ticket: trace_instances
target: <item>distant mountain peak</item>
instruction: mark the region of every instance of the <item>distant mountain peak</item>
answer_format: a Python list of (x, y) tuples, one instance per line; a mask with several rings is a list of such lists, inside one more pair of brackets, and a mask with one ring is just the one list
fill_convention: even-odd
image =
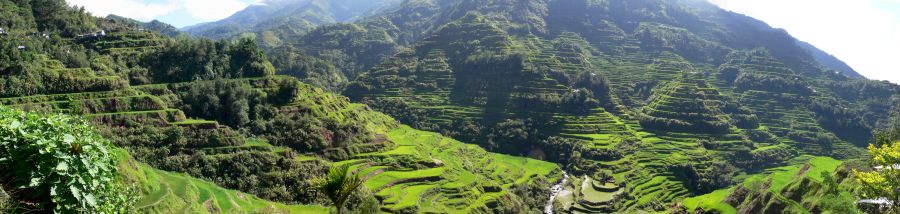
[(184, 28), (183, 30), (194, 35), (215, 38), (228, 38), (240, 35), (246, 32), (252, 32), (286, 26), (307, 30), (320, 25), (351, 21), (387, 8), (400, 4), (401, 0), (268, 0), (258, 4), (253, 4), (229, 17), (219, 21), (200, 24)]

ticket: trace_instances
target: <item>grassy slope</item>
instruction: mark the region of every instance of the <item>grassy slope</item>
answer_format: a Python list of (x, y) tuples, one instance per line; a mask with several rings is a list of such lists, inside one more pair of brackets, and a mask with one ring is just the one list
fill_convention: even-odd
[(123, 149), (117, 152), (121, 158), (119, 169), (125, 179), (133, 183), (141, 196), (135, 205), (136, 210), (141, 213), (328, 213), (330, 209), (325, 207), (313, 205), (290, 205), (264, 200), (252, 195), (233, 190), (226, 189), (210, 182), (195, 178), (179, 173), (168, 172), (156, 169), (133, 160)]
[(195, 178), (179, 173), (168, 172), (156, 169), (133, 160), (125, 150), (117, 151), (119, 158), (119, 171), (127, 182), (133, 183), (140, 196), (134, 208), (140, 213), (328, 213), (330, 209), (325, 207), (313, 205), (290, 205), (264, 200), (252, 195), (233, 190), (226, 189), (210, 182)]
[[(525, 185), (533, 183), (536, 178), (556, 178), (559, 171), (557, 164), (526, 158), (490, 153), (477, 146), (459, 142), (436, 133), (417, 130), (405, 125), (387, 132), (386, 138), (398, 145), (387, 151), (358, 155), (353, 159), (340, 162), (334, 164), (351, 164), (353, 169), (369, 178), (364, 185), (374, 192), (384, 203), (384, 210), (392, 211), (411, 210), (444, 213), (468, 213), (477, 210), (484, 211), (491, 203), (500, 201), (511, 193), (510, 189), (514, 185)], [(403, 164), (413, 162), (418, 164)]]
[[(761, 182), (770, 179), (773, 181), (768, 191), (778, 194), (792, 181), (796, 179), (795, 176), (805, 164), (796, 164), (792, 165), (770, 169), (763, 173), (753, 175), (746, 179), (742, 185), (748, 186), (752, 182)], [(715, 191), (711, 193), (704, 195), (688, 198), (683, 201), (683, 205), (690, 210), (694, 210), (701, 207), (705, 210), (716, 210), (722, 213), (736, 213), (737, 211), (734, 207), (724, 202), (726, 198), (732, 192), (734, 188), (729, 188)], [(818, 157), (802, 156), (797, 159), (802, 159), (809, 158), (810, 170), (804, 175), (815, 181), (822, 182), (821, 172), (833, 172), (844, 162), (827, 157)]]
[[(384, 151), (371, 154), (361, 154), (345, 163), (356, 162), (368, 166), (370, 162), (379, 162), (368, 167), (361, 167), (363, 174), (372, 175), (366, 186), (374, 190), (391, 189), (379, 192), (389, 209), (404, 209), (417, 208), (447, 211), (485, 208), (487, 204), (509, 195), (508, 189), (514, 184), (525, 184), (537, 177), (550, 177), (552, 172), (558, 172), (555, 164), (523, 158), (489, 153), (475, 145), (469, 145), (429, 132), (424, 132), (407, 127), (396, 127), (396, 121), (387, 115), (367, 110), (365, 105), (350, 103), (344, 98), (304, 84), (297, 98), (287, 106), (306, 106), (319, 115), (340, 121), (351, 120), (366, 121), (368, 128), (398, 145)], [(123, 170), (128, 178), (135, 181), (143, 196), (137, 204), (141, 211), (156, 213), (219, 211), (229, 213), (237, 213), (263, 211), (302, 213), (327, 210), (321, 207), (291, 206), (265, 201), (252, 196), (219, 187), (212, 183), (181, 174), (156, 170), (125, 157), (130, 166), (127, 170)], [(118, 91), (33, 96), (1, 99), (2, 104), (24, 107), (47, 101), (65, 103), (38, 109), (49, 112), (70, 112), (74, 103), (86, 99), (117, 99), (121, 97), (138, 95), (155, 97), (164, 97), (168, 95), (147, 93), (152, 88), (160, 88), (172, 86), (167, 84), (138, 86)], [(127, 108), (102, 113), (102, 115), (86, 114), (87, 118), (130, 116), (145, 116), (161, 124), (186, 125), (216, 122), (185, 118), (179, 109), (171, 109), (165, 104), (160, 104), (152, 111)], [(274, 147), (266, 142), (250, 138), (242, 145), (230, 147), (202, 148), (208, 152), (216, 153), (244, 149), (262, 149), (277, 152), (285, 148)], [(403, 162), (407, 160), (428, 161), (441, 160), (444, 166), (420, 170), (413, 170)], [(430, 177), (438, 178), (407, 184), (395, 185), (404, 179)], [(419, 201), (414, 197), (400, 197), (407, 194), (417, 196), (426, 195), (433, 196), (431, 201)], [(270, 78), (231, 79), (233, 81), (260, 82)], [(445, 189), (465, 189), (459, 193), (433, 194)], [(297, 160), (308, 161), (321, 159), (312, 155), (303, 155)], [(157, 111), (174, 112), (172, 117), (166, 114), (156, 114)], [(281, 75), (269, 79), (289, 78)], [(499, 192), (495, 192), (495, 186), (501, 187)], [(479, 186), (467, 190), (475, 184)]]

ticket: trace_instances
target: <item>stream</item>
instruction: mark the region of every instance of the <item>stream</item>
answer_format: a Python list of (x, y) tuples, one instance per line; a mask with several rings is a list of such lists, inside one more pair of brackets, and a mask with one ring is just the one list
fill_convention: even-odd
[(553, 205), (556, 198), (560, 192), (564, 189), (564, 185), (567, 183), (569, 176), (567, 172), (563, 171), (564, 176), (562, 180), (557, 184), (551, 187), (550, 189), (551, 191), (550, 198), (547, 204), (544, 209), (544, 214), (553, 214)]

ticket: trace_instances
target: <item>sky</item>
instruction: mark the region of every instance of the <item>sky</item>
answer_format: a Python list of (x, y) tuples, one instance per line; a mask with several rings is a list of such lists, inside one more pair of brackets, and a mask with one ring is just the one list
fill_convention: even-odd
[(776, 28), (782, 28), (800, 40), (808, 42), (840, 59), (868, 78), (879, 80), (886, 80), (896, 83), (900, 83), (900, 0), (708, 0), (724, 9), (747, 15), (761, 20)]
[(252, 4), (259, 4), (262, 0), (66, 0), (69, 4), (74, 5), (83, 6), (95, 16), (105, 16), (110, 14), (114, 14), (131, 18), (143, 21), (159, 20), (179, 28), (206, 22), (221, 20), (243, 9)]
[[(777, 28), (784, 28), (796, 38), (810, 43), (844, 61), (863, 75), (872, 79), (885, 80), (900, 84), (900, 0), (707, 0), (725, 9), (748, 15), (761, 20)], [(173, 25), (179, 28), (205, 22), (220, 20), (252, 4), (259, 4), (264, 0), (66, 0), (71, 4), (83, 6), (98, 17), (114, 14), (128, 17), (143, 21), (159, 20)]]

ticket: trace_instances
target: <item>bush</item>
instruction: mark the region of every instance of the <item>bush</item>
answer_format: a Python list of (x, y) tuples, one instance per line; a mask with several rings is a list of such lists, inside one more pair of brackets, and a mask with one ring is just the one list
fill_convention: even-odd
[(13, 197), (19, 201), (25, 201), (35, 205), (38, 210), (52, 210), (58, 213), (88, 212), (125, 213), (129, 211), (134, 198), (118, 180), (116, 159), (110, 153), (113, 148), (110, 143), (99, 135), (86, 123), (64, 115), (45, 115), (0, 108), (0, 163), (0, 181), (18, 189)]

